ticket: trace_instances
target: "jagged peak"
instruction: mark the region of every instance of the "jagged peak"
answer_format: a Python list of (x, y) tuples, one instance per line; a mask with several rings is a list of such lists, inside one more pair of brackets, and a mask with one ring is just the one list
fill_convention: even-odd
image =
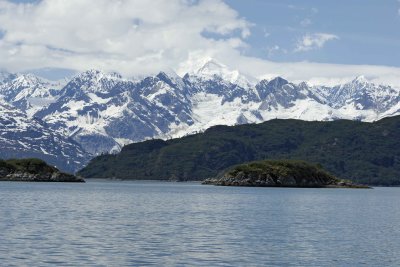
[(69, 83), (64, 87), (65, 91), (68, 95), (71, 91), (82, 91), (86, 93), (90, 92), (91, 93), (108, 93), (115, 83), (121, 81), (125, 81), (119, 73), (115, 72), (105, 72), (101, 70), (95, 69), (90, 69), (80, 73), (69, 81)]
[(227, 77), (232, 78), (236, 78), (239, 74), (239, 72), (234, 70), (233, 71), (231, 70), (225, 65), (213, 58), (208, 57), (201, 60), (196, 64), (193, 65), (197, 65), (189, 74), (189, 75), (207, 79), (218, 77), (223, 79)]
[[(219, 73), (223, 70), (228, 70), (228, 68), (227, 66), (212, 58), (207, 58), (204, 63), (195, 73), (200, 74), (205, 73), (209, 74), (208, 73), (212, 72)], [(239, 71), (234, 71), (237, 72)]]
[(302, 88), (311, 87), (309, 83), (307, 81), (303, 81), (299, 83), (298, 86)]
[(371, 82), (363, 75), (359, 75), (361, 76), (357, 76), (354, 80), (353, 79), (351, 83), (366, 84)]
[(117, 72), (113, 71), (114, 72), (109, 72), (108, 75), (115, 78), (120, 79), (122, 79), (123, 78), (121, 74)]
[(181, 78), (176, 72), (171, 69), (167, 69), (167, 70), (160, 71), (156, 76), (157, 77), (164, 77), (170, 79), (176, 80), (177, 79), (181, 79)]
[(166, 70), (168, 71), (162, 71), (158, 73), (155, 77), (156, 77), (160, 80), (168, 84), (173, 87), (177, 86), (181, 88), (185, 87), (184, 86), (184, 83), (181, 77), (177, 75), (174, 71), (170, 70)]
[(45, 80), (35, 75), (30, 73), (25, 73), (27, 74), (17, 74), (17, 76), (15, 78), (16, 81), (21, 82), (25, 82), (30, 84), (43, 83), (45, 82)]
[(164, 71), (160, 71), (156, 76), (156, 77), (163, 78), (169, 78), (169, 77)]
[(285, 79), (279, 76), (278, 76), (274, 78), (268, 82), (268, 85), (279, 86), (279, 87), (289, 83), (288, 80)]
[(169, 76), (168, 74), (163, 71), (162, 71), (158, 73), (155, 77), (159, 80), (164, 82), (168, 84), (172, 83), (170, 82), (174, 83), (174, 81), (173, 77)]
[(84, 80), (88, 79), (92, 79), (96, 77), (103, 76), (105, 75), (105, 73), (99, 70), (94, 69), (90, 69), (85, 71), (84, 71), (77, 74), (72, 80), (77, 79), (84, 79)]
[(11, 74), (3, 80), (3, 86), (5, 83), (7, 91), (8, 90), (13, 89), (17, 89), (19, 90), (23, 88), (43, 88), (47, 87), (58, 88), (56, 84), (47, 80), (30, 73), (18, 73), (16, 74)]
[(206, 57), (206, 58), (199, 60), (197, 64), (192, 64), (192, 66), (195, 66), (189, 74), (184, 76), (186, 77), (193, 76), (201, 79), (208, 80), (218, 78), (223, 80), (240, 86), (245, 88), (249, 88), (254, 86), (258, 83), (258, 79), (242, 73), (238, 70), (231, 69), (226, 65), (215, 59), (216, 58)]
[(267, 86), (280, 87), (286, 84), (289, 84), (289, 81), (279, 76), (278, 76), (269, 80), (267, 79), (263, 79), (259, 81), (257, 85), (260, 86)]
[(103, 78), (110, 79), (122, 79), (122, 77), (119, 73), (115, 72), (105, 72), (101, 70), (95, 69), (90, 69), (80, 73), (72, 79), (78, 78), (81, 79), (86, 80), (90, 79), (90, 80), (94, 79), (95, 80), (99, 80)]

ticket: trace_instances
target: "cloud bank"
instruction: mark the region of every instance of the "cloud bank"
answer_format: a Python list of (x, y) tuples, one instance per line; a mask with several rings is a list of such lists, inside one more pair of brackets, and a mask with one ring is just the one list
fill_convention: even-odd
[[(186, 0), (120, 0), (116, 1), (102, 0), (44, 0), (34, 4), (16, 4), (6, 1), (0, 1), (0, 28), (5, 33), (0, 42), (0, 54), (2, 67), (13, 69), (47, 67), (73, 68), (80, 70), (91, 68), (113, 69), (128, 73), (147, 72), (175, 65), (187, 58), (190, 50), (235, 50), (246, 45), (243, 41), (250, 33), (250, 23), (239, 17), (237, 12), (220, 0), (204, 0), (200, 1)], [(219, 39), (207, 38), (205, 34), (217, 36)]]
[[(32, 3), (16, 4), (6, 0), (0, 0), (0, 67), (12, 71), (20, 71), (43, 68), (66, 68), (81, 71), (93, 68), (108, 71), (117, 71), (127, 76), (152, 74), (162, 70), (173, 69), (181, 73), (191, 71), (202, 58), (213, 57), (227, 65), (257, 77), (271, 77), (278, 75), (295, 80), (306, 80), (314, 83), (335, 82), (353, 78), (358, 75), (365, 75), (376, 80), (383, 80), (391, 84), (399, 82), (400, 69), (382, 66), (361, 66), (324, 64), (308, 62), (282, 63), (244, 56), (243, 51), (251, 48), (246, 40), (251, 34), (252, 24), (222, 0), (95, 0), (43, 0)], [(297, 44), (297, 50), (305, 53), (313, 49), (322, 49), (325, 43), (339, 37), (323, 33), (305, 35)], [(266, 47), (273, 45), (266, 43)]]

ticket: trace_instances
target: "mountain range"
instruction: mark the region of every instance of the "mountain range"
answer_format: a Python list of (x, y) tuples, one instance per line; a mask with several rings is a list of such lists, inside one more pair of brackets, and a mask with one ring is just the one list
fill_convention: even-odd
[(97, 70), (85, 71), (70, 79), (59, 82), (48, 81), (30, 74), (13, 74), (5, 72), (0, 73), (0, 128), (1, 158), (20, 157), (33, 154), (48, 161), (62, 170), (75, 171), (85, 165), (90, 158), (98, 154), (119, 152), (124, 145), (154, 138), (168, 139), (201, 132), (215, 125), (231, 125), (263, 122), (274, 118), (326, 121), (341, 119), (359, 120), (369, 122), (400, 114), (400, 89), (385, 85), (373, 83), (361, 76), (347, 83), (335, 86), (312, 86), (305, 82), (293, 83), (280, 77), (269, 80), (259, 80), (234, 70), (213, 59), (208, 59), (197, 69), (181, 76), (171, 71), (140, 78), (125, 78), (117, 73), (107, 73)]

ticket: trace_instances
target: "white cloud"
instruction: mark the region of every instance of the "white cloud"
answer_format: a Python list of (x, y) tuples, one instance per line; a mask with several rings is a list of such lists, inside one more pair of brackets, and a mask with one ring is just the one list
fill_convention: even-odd
[[(302, 62), (274, 62), (252, 58), (242, 58), (237, 63), (240, 68), (243, 72), (251, 71), (251, 74), (259, 78), (271, 79), (277, 76), (281, 76), (294, 82), (299, 82), (306, 81), (315, 85), (335, 85), (353, 80), (355, 77), (363, 75), (373, 82), (391, 85), (400, 89), (400, 68), (384, 66), (366, 65), (353, 65), (335, 64), (317, 63), (304, 61)], [(233, 63), (227, 62), (228, 65)]]
[[(97, 68), (118, 70), (124, 73), (150, 72), (176, 65), (187, 57), (190, 50), (215, 50), (213, 49), (234, 50), (246, 46), (244, 39), (249, 36), (251, 24), (244, 19), (240, 18), (237, 12), (220, 0), (203, 0), (199, 1), (187, 0), (121, 0), (117, 1), (101, 0), (43, 0), (35, 4), (15, 4), (4, 0), (0, 0), (0, 30), (7, 32), (0, 42), (1, 67), (17, 70), (24, 68), (57, 67), (78, 69)], [(216, 35), (220, 38), (214, 39), (205, 37), (204, 33)]]
[[(242, 49), (250, 49), (245, 39), (250, 35), (251, 23), (240, 17), (238, 13), (221, 0), (70, 0), (42, 0), (34, 4), (14, 4), (5, 0), (0, 0), (0, 32), (6, 33), (0, 40), (0, 67), (13, 71), (20, 71), (43, 68), (60, 68), (75, 69), (80, 71), (93, 68), (109, 71), (117, 71), (127, 76), (147, 74), (171, 68), (177, 70), (180, 75), (192, 70), (200, 59), (212, 57), (227, 65), (257, 77), (271, 78), (278, 75), (294, 81), (306, 80), (315, 83), (326, 81), (330, 82), (351, 79), (359, 75), (373, 76), (377, 80), (393, 83), (399, 83), (400, 69), (391, 67), (324, 64), (311, 62), (281, 63), (255, 58), (243, 56)], [(302, 39), (298, 46), (300, 50), (320, 48), (328, 41), (339, 38), (335, 35), (319, 33)]]
[(297, 42), (296, 47), (294, 51), (297, 52), (301, 52), (313, 50), (322, 48), (325, 44), (327, 42), (332, 40), (339, 39), (339, 37), (333, 34), (323, 33), (315, 33), (313, 34), (307, 34), (305, 35)]
[(178, 75), (183, 75), (188, 72), (198, 69), (204, 62), (204, 58), (214, 58), (228, 66), (235, 68), (245, 74), (251, 75), (260, 79), (271, 79), (277, 76), (283, 77), (295, 83), (305, 81), (315, 85), (335, 85), (353, 80), (355, 77), (363, 75), (367, 77), (373, 82), (391, 85), (400, 89), (400, 68), (383, 66), (367, 65), (353, 65), (335, 64), (317, 63), (304, 61), (300, 62), (275, 62), (258, 58), (242, 56), (238, 51), (228, 51), (224, 52), (217, 49), (204, 55), (204, 51), (193, 51), (189, 53), (189, 59), (179, 64), (177, 71)]

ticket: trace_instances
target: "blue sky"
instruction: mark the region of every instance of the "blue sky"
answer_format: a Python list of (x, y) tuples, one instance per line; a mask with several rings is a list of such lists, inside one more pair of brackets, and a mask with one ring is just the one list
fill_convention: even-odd
[(93, 68), (120, 72), (125, 75), (143, 75), (170, 68), (181, 74), (196, 68), (206, 59), (212, 57), (231, 67), (257, 77), (269, 78), (278, 75), (298, 81), (303, 80), (316, 83), (335, 83), (350, 79), (362, 74), (373, 80), (400, 85), (400, 0), (340, 0), (334, 1), (296, 0), (135, 0), (118, 2), (109, 0), (0, 0), (0, 58), (0, 68), (12, 71), (34, 71), (40, 74), (42, 68), (47, 76), (55, 69), (66, 71), (70, 69), (80, 71)]
[[(272, 1), (258, 0), (227, 0), (226, 2), (254, 24), (251, 37), (247, 40), (251, 46), (245, 53), (253, 56), (271, 59), (277, 61), (300, 61), (305, 60), (317, 62), (323, 62), (345, 64), (364, 64), (400, 66), (400, 17), (398, 12), (400, 4), (397, 0), (348, 0), (326, 1), (306, 0), (298, 1), (276, 0)], [(330, 33), (339, 36), (338, 40), (327, 42), (322, 49), (316, 49), (300, 53), (294, 53), (296, 41), (306, 34), (316, 32)], [(276, 44), (281, 49), (269, 54), (267, 50), (273, 48)]]

